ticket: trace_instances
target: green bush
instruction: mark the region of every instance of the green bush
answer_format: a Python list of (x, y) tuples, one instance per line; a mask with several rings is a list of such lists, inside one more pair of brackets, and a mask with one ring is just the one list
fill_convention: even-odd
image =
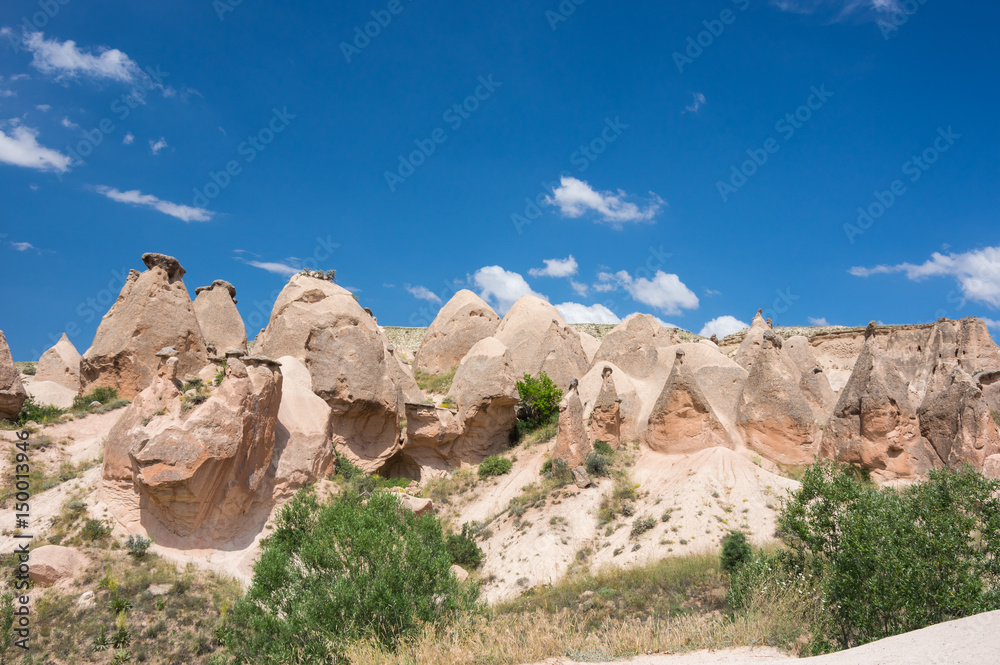
[(479, 466), (478, 471), (479, 478), (484, 478), (492, 476), (496, 476), (505, 475), (511, 471), (512, 467), (512, 461), (506, 457), (495, 455), (486, 458)]
[(43, 425), (57, 421), (64, 412), (60, 408), (53, 406), (40, 405), (35, 402), (33, 397), (29, 395), (25, 400), (17, 417), (15, 422), (19, 425), (23, 425), (30, 421)]
[(593, 447), (594, 452), (603, 455), (610, 457), (614, 455), (615, 451), (610, 445), (605, 442), (601, 440), (596, 440)]
[(836, 633), (828, 636), (846, 648), (958, 618), (1000, 608), (1000, 500), (994, 494), (1000, 486), (972, 469), (930, 471), (928, 480), (897, 490), (867, 483), (848, 467), (826, 461), (808, 468), (801, 486), (779, 516), (779, 529), (800, 571), (813, 571), (821, 584)]
[(152, 541), (141, 536), (130, 535), (125, 543), (129, 554), (136, 558), (143, 558), (152, 544)]
[(613, 461), (611, 456), (599, 453), (596, 450), (589, 454), (585, 461), (585, 467), (588, 473), (593, 476), (608, 476), (610, 473), (610, 469)]
[(81, 530), (81, 535), (84, 540), (92, 542), (97, 541), (101, 541), (110, 536), (112, 531), (111, 527), (101, 520), (95, 519), (87, 519)]
[(112, 387), (98, 387), (88, 394), (74, 397), (73, 403), (71, 410), (77, 412), (90, 410), (90, 404), (95, 401), (105, 405), (118, 399), (117, 389)]
[(481, 565), (484, 554), (473, 538), (473, 533), (469, 524), (463, 524), (460, 534), (449, 534), (446, 545), (453, 564), (474, 569)]
[(22, 370), (22, 374), (29, 376), (35, 376), (37, 372), (37, 365), (33, 364), (29, 364), (24, 366)]
[(744, 533), (740, 531), (732, 530), (724, 537), (722, 544), (722, 548), (720, 561), (722, 569), (727, 572), (731, 573), (747, 563), (752, 558), (752, 551)]
[(656, 524), (656, 520), (652, 517), (646, 517), (644, 518), (639, 518), (634, 521), (631, 528), (630, 535), (631, 538), (635, 538), (653, 529)]
[(478, 592), (475, 586), (462, 587), (450, 572), (451, 560), (440, 522), (433, 514), (417, 517), (388, 492), (378, 492), (366, 498), (355, 492), (347, 491), (321, 504), (312, 491), (304, 490), (281, 509), (274, 533), (266, 540), (248, 592), (234, 604), (218, 634), (238, 663), (339, 663), (346, 642), (370, 639), (392, 650), (404, 636), (412, 635), (422, 624), (444, 622), (471, 606)]
[(543, 370), (536, 378), (524, 373), (522, 381), (518, 381), (516, 385), (520, 398), (518, 406), (518, 418), (529, 430), (538, 428), (548, 423), (552, 418), (558, 414), (558, 409), (563, 393), (548, 376)]

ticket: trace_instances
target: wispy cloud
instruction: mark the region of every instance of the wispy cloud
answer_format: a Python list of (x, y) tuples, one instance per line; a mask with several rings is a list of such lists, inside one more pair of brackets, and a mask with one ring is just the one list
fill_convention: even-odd
[(653, 278), (634, 278), (625, 270), (615, 273), (601, 272), (598, 276), (600, 282), (594, 286), (596, 291), (612, 291), (619, 287), (624, 288), (636, 301), (653, 307), (669, 315), (680, 315), (683, 309), (698, 309), (700, 299), (680, 279), (677, 275), (657, 271)]
[(818, 318), (811, 317), (807, 317), (808, 322), (812, 326), (829, 326), (831, 325), (828, 320), (824, 317)]
[(144, 194), (138, 190), (133, 190), (122, 192), (114, 188), (103, 186), (97, 186), (94, 190), (114, 201), (150, 208), (186, 222), (200, 222), (209, 221), (215, 213), (205, 209), (178, 204), (162, 200), (152, 195)]
[(523, 276), (518, 273), (506, 270), (500, 266), (488, 266), (480, 269), (472, 276), (472, 282), (480, 291), (479, 296), (490, 303), (498, 313), (503, 314), (523, 295), (532, 295), (547, 300), (547, 297), (532, 290)]
[(553, 194), (545, 198), (545, 203), (552, 206), (557, 206), (564, 217), (579, 218), (591, 211), (597, 213), (600, 221), (607, 222), (616, 228), (621, 228), (622, 222), (651, 222), (659, 211), (664, 202), (660, 197), (651, 192), (649, 201), (642, 207), (625, 199), (629, 196), (621, 189), (617, 193), (609, 192), (598, 192), (587, 183), (572, 177), (563, 176), (560, 181), (560, 186), (554, 189)]
[(168, 147), (168, 144), (164, 137), (160, 137), (156, 142), (150, 140), (149, 143), (150, 149), (153, 155), (157, 155), (159, 152)]
[(129, 145), (133, 143), (135, 137), (131, 132), (127, 132), (123, 139), (122, 143), (125, 145)]
[(748, 324), (730, 315), (724, 315), (707, 322), (698, 335), (704, 337), (710, 337), (714, 334), (718, 339), (722, 339), (728, 336), (750, 327)]
[(952, 277), (956, 279), (965, 299), (986, 304), (992, 308), (1000, 308), (1000, 247), (987, 247), (963, 253), (933, 253), (930, 259), (921, 264), (904, 263), (893, 265), (880, 265), (872, 268), (854, 267), (848, 271), (852, 275), (865, 278), (875, 275), (899, 273), (904, 273), (910, 281), (920, 281), (933, 277)]
[(15, 123), (8, 135), (0, 128), (0, 161), (8, 164), (45, 171), (67, 172), (70, 168), (71, 158), (57, 151), (40, 145), (37, 141), (38, 130)]
[(417, 285), (417, 286), (406, 285), (404, 285), (406, 290), (417, 299), (425, 300), (430, 302), (441, 303), (442, 301), (440, 297), (424, 286)]
[(10, 242), (11, 246), (18, 251), (22, 252), (30, 250), (40, 251), (29, 242)]
[(244, 259), (243, 257), (237, 256), (235, 259), (253, 267), (261, 269), (271, 273), (290, 277), (302, 271), (302, 268), (278, 262), (269, 262)]
[(604, 305), (598, 304), (587, 306), (577, 303), (567, 302), (555, 306), (568, 324), (584, 323), (607, 324), (618, 324), (622, 320)]
[(533, 268), (529, 270), (529, 275), (535, 277), (547, 277), (564, 278), (577, 274), (578, 268), (578, 264), (573, 256), (571, 255), (565, 259), (544, 259), (545, 268)]
[(64, 127), (71, 129), (75, 129), (79, 130), (81, 126), (72, 121), (67, 116), (62, 119), (61, 124)]
[(25, 34), (23, 41), (25, 49), (33, 53), (32, 65), (41, 72), (61, 78), (70, 78), (85, 77), (96, 79), (106, 79), (127, 83), (132, 83), (138, 80), (142, 73), (138, 65), (121, 50), (100, 47), (94, 52), (82, 51), (72, 39), (61, 43), (56, 39), (46, 39), (41, 31)]
[(819, 14), (829, 14), (834, 21), (845, 20), (849, 18), (867, 13), (871, 15), (890, 14), (901, 14), (905, 12), (900, 0), (772, 0), (771, 4), (783, 11), (806, 15)]
[(50, 111), (52, 107), (50, 105), (46, 104), (38, 104), (40, 105), (36, 105), (36, 109), (42, 112), (46, 112)]
[(706, 104), (706, 98), (704, 94), (700, 93), (694, 93), (693, 98), (692, 104), (685, 107), (686, 112), (695, 113), (699, 111), (702, 106)]

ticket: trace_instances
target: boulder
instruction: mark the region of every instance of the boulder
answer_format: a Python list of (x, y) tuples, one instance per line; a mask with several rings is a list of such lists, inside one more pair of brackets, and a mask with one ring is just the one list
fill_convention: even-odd
[(587, 472), (586, 468), (582, 465), (572, 468), (572, 475), (576, 486), (583, 489), (593, 486), (593, 482)]
[(981, 470), (986, 459), (1000, 453), (1000, 429), (992, 417), (990, 407), (984, 399), (982, 392), (972, 377), (960, 367), (955, 367), (938, 389), (928, 392), (918, 412), (921, 433), (928, 441), (944, 464), (955, 468), (967, 462)]
[(272, 465), (275, 482), (275, 496), (280, 497), (288, 495), (305, 485), (328, 475), (335, 468), (335, 455), (331, 439), (331, 407), (311, 390), (312, 378), (303, 362), (291, 356), (285, 356), (277, 360), (281, 365), (282, 387)]
[(416, 366), (419, 371), (435, 375), (447, 372), (458, 367), (461, 360), (477, 342), (485, 338), (493, 336), (500, 323), (500, 318), (489, 305), (473, 292), (464, 289), (457, 292), (442, 308), (427, 330), (417, 353)]
[(162, 528), (175, 536), (185, 537), (200, 533), (225, 542), (244, 533), (248, 514), (255, 501), (270, 505), (270, 495), (265, 493), (272, 458), (281, 399), (282, 376), (274, 362), (243, 361), (235, 356), (227, 359), (224, 381), (198, 406), (189, 395), (182, 399), (177, 386), (178, 357), (163, 357), (155, 381), (135, 398), (108, 435), (102, 477), (102, 491), (113, 514), (125, 524), (139, 522), (152, 534)]
[(654, 451), (666, 453), (690, 453), (717, 446), (734, 448), (731, 439), (690, 366), (685, 365), (686, 350), (677, 348), (670, 374), (649, 415), (645, 442)]
[(818, 452), (819, 423), (800, 386), (801, 377), (797, 368), (774, 342), (780, 337), (768, 330), (751, 364), (741, 397), (739, 423), (747, 444), (767, 459), (783, 464), (802, 465), (811, 463)]
[(236, 290), (231, 283), (221, 280), (215, 280), (210, 286), (197, 288), (193, 308), (206, 344), (212, 345), (220, 352), (235, 348), (246, 349), (247, 337), (244, 323), (236, 306)]
[(27, 397), (27, 393), (21, 380), (20, 373), (14, 364), (6, 339), (2, 331), (0, 331), (0, 419), (15, 419)]
[(618, 395), (613, 376), (613, 368), (605, 367), (602, 371), (602, 387), (596, 399), (590, 415), (589, 433), (591, 442), (603, 441), (616, 450), (621, 446), (621, 400)]
[(41, 586), (50, 586), (64, 580), (70, 579), (87, 565), (88, 561), (87, 557), (74, 548), (57, 545), (45, 545), (31, 550), (29, 562), (29, 580)]
[[(644, 314), (633, 314), (620, 323), (606, 335), (593, 359), (593, 363), (610, 362), (634, 379), (648, 377), (659, 370), (663, 371), (662, 360), (670, 364), (673, 360), (673, 353), (667, 353), (665, 358), (661, 358), (660, 350), (677, 344), (681, 341), (674, 330), (663, 327), (653, 316)], [(670, 372), (668, 370), (659, 377), (661, 381)]]
[(78, 393), (81, 385), (80, 378), (80, 369), (81, 357), (77, 350), (64, 332), (57, 343), (43, 354), (38, 362), (34, 382), (51, 382), (72, 390), (74, 394)]
[(574, 380), (559, 405), (559, 416), (558, 431), (555, 448), (552, 454), (553, 459), (559, 458), (565, 460), (569, 468), (574, 468), (583, 464), (592, 449), (584, 424), (583, 415), (583, 407), (578, 390), (578, 382)]
[(173, 346), (178, 350), (178, 371), (181, 377), (194, 376), (208, 363), (205, 343), (187, 290), (182, 279), (185, 271), (174, 257), (146, 253), (142, 258), (148, 269), (142, 273), (131, 271), (117, 300), (101, 321), (92, 345), (83, 355), (80, 366), (81, 392), (86, 393), (98, 387), (115, 387), (122, 398), (131, 399), (151, 384), (156, 375), (158, 363), (155, 353), (164, 347)]
[(256, 340), (255, 351), (271, 357), (291, 356), (303, 362), (311, 376), (311, 390), (327, 402), (331, 410), (331, 438), (336, 448), (367, 472), (377, 472), (400, 448), (400, 391), (392, 379), (403, 371), (398, 362), (389, 352), (386, 337), (372, 317), (364, 311), (349, 291), (329, 281), (300, 273), (292, 277), (277, 298), (267, 327)]
[(494, 336), (509, 349), (516, 374), (519, 378), (525, 374), (535, 376), (544, 371), (563, 390), (572, 380), (581, 378), (586, 372), (589, 364), (578, 333), (566, 324), (556, 308), (549, 303), (534, 296), (526, 295), (518, 299), (505, 316)]
[(450, 570), (454, 575), (459, 582), (463, 582), (467, 580), (470, 574), (464, 569), (456, 565), (451, 565)]
[(880, 481), (916, 478), (942, 463), (938, 455), (921, 434), (917, 408), (912, 402), (907, 383), (893, 362), (880, 347), (874, 328), (870, 329), (849, 381), (842, 390), (832, 416), (826, 426), (822, 441), (822, 454), (870, 470), (874, 478)]
[(27, 380), (23, 382), (25, 388), (37, 404), (57, 407), (63, 409), (68, 409), (73, 405), (74, 399), (77, 395), (77, 391), (51, 381), (37, 381), (33, 376), (31, 381)]
[(412, 512), (418, 517), (427, 514), (432, 513), (434, 508), (433, 501), (428, 498), (416, 497), (404, 494), (399, 494), (401, 505)]

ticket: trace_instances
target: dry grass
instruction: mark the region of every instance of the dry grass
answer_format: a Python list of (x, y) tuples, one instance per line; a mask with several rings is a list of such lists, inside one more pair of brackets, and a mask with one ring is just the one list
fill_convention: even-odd
[(414, 371), (414, 376), (418, 386), (424, 393), (431, 394), (443, 395), (447, 394), (452, 385), (457, 368), (456, 368), (440, 374), (431, 374), (417, 370)]

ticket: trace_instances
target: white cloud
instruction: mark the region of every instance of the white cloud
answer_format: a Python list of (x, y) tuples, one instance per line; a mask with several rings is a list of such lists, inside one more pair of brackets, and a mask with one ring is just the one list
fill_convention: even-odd
[(545, 198), (545, 204), (559, 207), (562, 216), (572, 218), (578, 218), (590, 211), (597, 212), (601, 217), (600, 221), (608, 222), (619, 229), (622, 222), (651, 222), (663, 203), (659, 196), (651, 193), (651, 200), (643, 210), (637, 204), (623, 200), (627, 195), (621, 189), (617, 193), (596, 191), (587, 183), (572, 177), (563, 176), (560, 181), (561, 185), (553, 191), (553, 195)]
[(701, 337), (710, 337), (714, 334), (718, 339), (722, 339), (728, 336), (750, 327), (747, 323), (741, 321), (730, 315), (725, 315), (716, 318), (706, 323), (699, 334)]
[(574, 257), (571, 255), (565, 259), (550, 259), (542, 260), (546, 268), (533, 268), (529, 270), (529, 275), (536, 277), (551, 277), (562, 278), (571, 276), (577, 274), (578, 269), (578, 265)]
[(10, 244), (18, 251), (37, 250), (31, 243), (27, 242), (11, 242)]
[(96, 54), (81, 51), (72, 40), (60, 43), (57, 39), (46, 40), (41, 32), (25, 34), (24, 45), (27, 50), (33, 53), (32, 65), (43, 73), (52, 74), (59, 78), (83, 76), (98, 79), (108, 79), (128, 83), (137, 80), (141, 73), (139, 66), (120, 50), (116, 49), (99, 48)]
[(408, 285), (404, 285), (407, 291), (416, 298), (437, 303), (442, 303), (442, 299), (425, 286), (412, 286)]
[(807, 318), (811, 326), (829, 326), (831, 325), (825, 317), (820, 318), (808, 317)]
[(706, 104), (706, 98), (704, 94), (700, 93), (694, 93), (693, 97), (693, 101), (691, 105), (685, 107), (686, 111), (692, 113), (697, 113), (704, 104)]
[(669, 315), (680, 315), (682, 309), (698, 309), (699, 299), (676, 275), (657, 271), (653, 279), (643, 278), (634, 279), (628, 272), (623, 270), (613, 274), (604, 272), (598, 274), (600, 284), (595, 285), (595, 290), (600, 291), (614, 290), (618, 286), (623, 287), (636, 301), (653, 307)]
[(576, 294), (582, 297), (586, 297), (589, 291), (589, 288), (586, 284), (578, 282), (574, 280), (570, 279), (569, 281), (571, 287)]
[(906, 12), (899, 0), (772, 0), (771, 4), (781, 10), (801, 14), (830, 13), (835, 15), (836, 20), (842, 20), (859, 13), (884, 14), (888, 13), (901, 14)]
[(980, 317), (988, 327), (996, 330), (1000, 331), (1000, 321), (995, 320), (988, 318)]
[(71, 129), (80, 129), (80, 125), (70, 120), (68, 116), (63, 118), (61, 122), (62, 126)]
[(706, 288), (704, 293), (708, 296), (717, 296), (721, 295), (721, 291)]
[(49, 105), (45, 104), (41, 104), (36, 106), (36, 109), (43, 112), (47, 112), (53, 108)]
[(905, 273), (908, 280), (919, 281), (932, 277), (952, 277), (956, 279), (964, 297), (969, 300), (986, 304), (992, 308), (1000, 308), (1000, 247), (987, 247), (968, 252), (945, 254), (934, 252), (930, 258), (922, 264), (903, 263), (896, 265), (880, 265), (872, 268), (854, 267), (847, 272), (858, 277), (868, 277), (881, 274)]
[(233, 257), (249, 265), (272, 273), (290, 277), (302, 271), (300, 268), (277, 262), (267, 262), (252, 260), (246, 260), (239, 257)]
[(583, 323), (610, 324), (617, 324), (621, 321), (613, 312), (603, 305), (597, 304), (591, 306), (587, 306), (577, 303), (566, 302), (555, 306), (568, 324)]
[(133, 143), (135, 138), (133, 134), (131, 132), (127, 132), (122, 141), (124, 145), (129, 145)]
[(0, 97), (11, 97), (16, 96), (17, 93), (11, 90), (0, 88)]
[(38, 131), (34, 129), (19, 125), (15, 125), (11, 130), (10, 136), (0, 129), (0, 161), (9, 164), (46, 171), (65, 172), (69, 170), (71, 158), (55, 150), (39, 145), (37, 141)]
[(103, 186), (98, 186), (94, 189), (99, 193), (114, 201), (148, 207), (186, 222), (197, 221), (209, 221), (215, 213), (205, 209), (183, 205), (161, 200), (152, 195), (142, 193), (138, 190), (133, 190), (122, 192), (114, 188)]
[(544, 295), (534, 292), (520, 273), (508, 271), (499, 266), (488, 266), (480, 269), (473, 275), (472, 280), (476, 287), (480, 289), (480, 297), (490, 303), (499, 314), (504, 314), (522, 295), (532, 295), (547, 300)]
[(169, 146), (164, 137), (160, 137), (159, 140), (155, 141), (150, 140), (149, 143), (150, 149), (153, 155), (157, 155), (160, 151)]

